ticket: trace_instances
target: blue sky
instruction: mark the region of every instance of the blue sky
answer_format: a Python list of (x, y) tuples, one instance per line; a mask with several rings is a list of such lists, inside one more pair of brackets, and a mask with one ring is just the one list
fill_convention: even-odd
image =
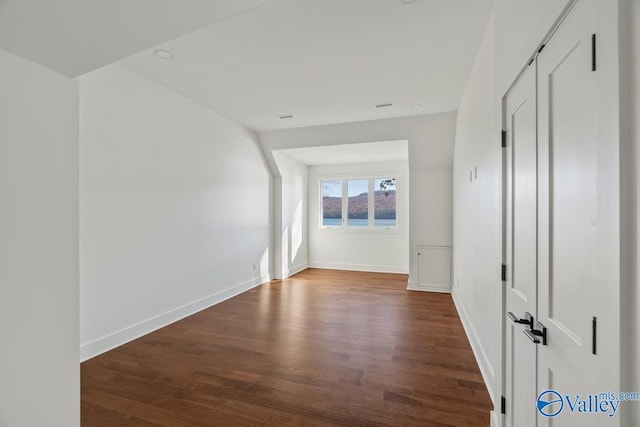
[(360, 194), (368, 192), (368, 180), (349, 180), (348, 185), (348, 197), (355, 196)]
[[(336, 197), (341, 197), (342, 193), (342, 180), (327, 180), (322, 182), (323, 188), (323, 196)], [(363, 179), (361, 180), (348, 180), (348, 196), (356, 196), (363, 193), (368, 192), (368, 179)], [(374, 190), (380, 190), (379, 186), (382, 179), (376, 179), (374, 182)]]
[(342, 181), (338, 180), (336, 181), (323, 181), (322, 186), (322, 192), (323, 196), (334, 197), (341, 197), (342, 193)]

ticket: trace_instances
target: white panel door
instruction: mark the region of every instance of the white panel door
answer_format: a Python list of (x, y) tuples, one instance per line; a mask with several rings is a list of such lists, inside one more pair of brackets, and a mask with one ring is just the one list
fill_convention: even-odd
[(440, 290), (449, 292), (451, 288), (451, 247), (445, 246), (418, 245), (418, 286), (435, 290)]
[[(597, 252), (597, 232), (599, 226), (597, 212), (598, 197), (597, 186), (598, 175), (596, 81), (597, 72), (592, 70), (592, 36), (596, 31), (596, 2), (592, 0), (577, 0), (575, 5), (538, 57), (539, 205), (538, 275), (539, 281), (538, 318), (547, 327), (548, 345), (538, 345), (538, 391), (555, 390), (562, 396), (584, 395), (596, 392), (596, 355), (592, 354), (592, 321), (595, 311)], [(566, 399), (544, 407), (544, 412), (549, 416), (561, 410), (554, 418), (539, 414), (538, 421), (541, 426), (593, 426), (602, 416), (572, 412)], [(557, 400), (557, 395), (548, 394), (549, 401)]]
[(507, 402), (506, 412), (507, 426), (514, 427), (536, 426), (536, 364), (537, 346), (523, 333), (533, 325), (526, 323), (530, 315), (535, 317), (537, 306), (537, 165), (536, 80), (535, 63), (531, 63), (523, 73), (506, 97), (505, 108), (505, 129), (507, 133), (506, 162), (506, 176), (507, 181), (506, 200), (506, 252), (507, 256), (506, 297), (507, 310), (506, 345), (506, 370), (505, 374)]

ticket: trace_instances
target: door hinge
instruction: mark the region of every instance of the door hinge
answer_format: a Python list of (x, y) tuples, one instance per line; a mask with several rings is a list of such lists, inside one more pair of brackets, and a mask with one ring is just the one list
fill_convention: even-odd
[(596, 34), (594, 33), (591, 38), (592, 44), (591, 50), (592, 56), (592, 71), (596, 71)]
[(544, 48), (545, 48), (546, 44), (542, 44), (537, 51), (531, 58), (527, 65), (530, 66), (531, 66), (536, 59), (536, 58)]
[(502, 414), (506, 414), (506, 398), (503, 396), (501, 396), (501, 406), (500, 413)]
[(507, 146), (507, 134), (506, 130), (503, 129), (501, 132), (501, 146), (502, 148), (506, 148)]
[(507, 279), (507, 275), (506, 266), (505, 264), (501, 264), (501, 279), (502, 281), (506, 281)]
[(597, 353), (596, 341), (597, 339), (597, 318), (593, 316), (592, 321), (592, 354), (596, 355)]

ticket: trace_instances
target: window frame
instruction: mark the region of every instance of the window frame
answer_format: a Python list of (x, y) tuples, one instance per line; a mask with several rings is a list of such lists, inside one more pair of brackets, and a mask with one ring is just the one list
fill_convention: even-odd
[[(402, 219), (404, 207), (402, 203), (402, 192), (403, 176), (402, 172), (394, 172), (370, 173), (354, 175), (326, 175), (318, 176), (318, 228), (322, 230), (337, 232), (392, 233), (402, 233)], [(375, 180), (385, 179), (396, 178), (396, 225), (393, 227), (383, 227), (374, 225), (375, 219)], [(368, 226), (348, 226), (348, 181), (368, 180)], [(341, 181), (342, 189), (342, 221), (341, 225), (331, 226), (333, 225), (325, 226), (323, 223), (323, 181)]]

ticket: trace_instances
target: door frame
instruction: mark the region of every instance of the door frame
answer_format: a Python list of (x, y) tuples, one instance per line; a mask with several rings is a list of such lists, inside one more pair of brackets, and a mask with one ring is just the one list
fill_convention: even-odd
[[(598, 334), (598, 353), (596, 383), (604, 390), (621, 391), (621, 322), (618, 314), (622, 312), (620, 278), (621, 271), (620, 238), (620, 214), (621, 210), (620, 185), (620, 143), (621, 125), (620, 120), (619, 29), (618, 20), (621, 0), (616, 1), (598, 0), (597, 47), (598, 86), (597, 90), (598, 112), (598, 130), (597, 134), (598, 154), (598, 171), (603, 171), (609, 179), (598, 181), (600, 200), (598, 207), (598, 221), (608, 226), (599, 228), (598, 239), (601, 245), (598, 251), (599, 258), (605, 261), (597, 274), (600, 284), (596, 296), (600, 309), (598, 313), (598, 327), (607, 331)], [(497, 82), (499, 129), (506, 129), (506, 97), (530, 63), (553, 35), (578, 0), (565, 0), (549, 7), (545, 16), (540, 23), (540, 29), (527, 42), (523, 51), (531, 53), (527, 56), (521, 54), (511, 66), (502, 83)], [(501, 305), (501, 320), (500, 385), (500, 395), (506, 398), (506, 339), (506, 282), (502, 280)], [(507, 213), (507, 150), (501, 149), (502, 163), (502, 238), (502, 265), (506, 264), (508, 258), (506, 241)], [(496, 405), (493, 425), (504, 426), (507, 419)], [(609, 425), (618, 426), (622, 417), (618, 415)], [(496, 394), (496, 402), (500, 402), (500, 396)]]

